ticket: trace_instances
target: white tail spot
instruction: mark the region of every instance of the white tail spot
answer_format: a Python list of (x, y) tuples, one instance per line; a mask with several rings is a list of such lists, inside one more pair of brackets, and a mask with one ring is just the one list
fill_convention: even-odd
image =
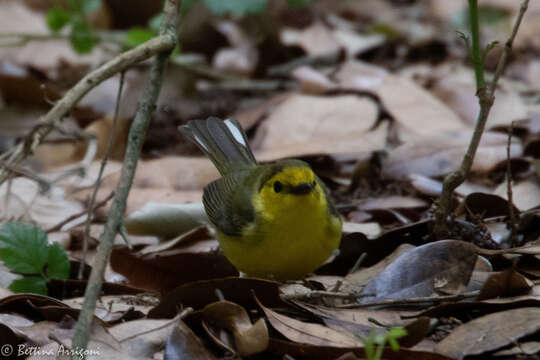
[(229, 120), (231, 119), (226, 119), (224, 122), (236, 141), (246, 147), (247, 147), (247, 145), (244, 139), (241, 131), (234, 123)]
[(208, 149), (204, 142), (196, 135), (194, 133), (193, 135), (198, 144), (202, 146), (207, 152), (208, 150)]

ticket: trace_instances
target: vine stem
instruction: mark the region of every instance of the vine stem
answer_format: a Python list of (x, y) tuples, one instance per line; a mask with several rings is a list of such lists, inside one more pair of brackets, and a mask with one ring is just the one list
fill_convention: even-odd
[(513, 26), (511, 34), (506, 42), (502, 53), (498, 61), (496, 69), (492, 81), (486, 85), (484, 81), (483, 55), (480, 50), (478, 24), (478, 6), (476, 0), (469, 0), (472, 43), (471, 55), (473, 64), (475, 70), (477, 85), (477, 92), (480, 108), (475, 127), (472, 137), (459, 169), (449, 175), (444, 179), (442, 192), (437, 202), (437, 208), (435, 212), (435, 222), (433, 231), (436, 238), (444, 238), (449, 234), (448, 225), (448, 221), (452, 203), (452, 196), (455, 189), (464, 182), (469, 173), (489, 115), (489, 113), (495, 99), (494, 95), (499, 78), (504, 72), (508, 57), (511, 51), (514, 40), (528, 6), (529, 0), (523, 0), (521, 4), (519, 12)]

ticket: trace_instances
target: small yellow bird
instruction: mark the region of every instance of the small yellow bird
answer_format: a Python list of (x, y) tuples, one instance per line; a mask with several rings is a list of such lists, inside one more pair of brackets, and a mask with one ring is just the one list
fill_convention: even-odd
[(221, 178), (204, 187), (203, 202), (208, 218), (217, 230), (218, 240), (225, 255), (236, 268), (247, 275), (279, 280), (298, 279), (313, 271), (325, 262), (340, 244), (342, 223), (326, 188), (307, 163), (299, 160), (282, 160), (267, 164), (258, 164), (248, 144), (246, 135), (237, 121), (233, 119), (222, 120), (211, 116), (206, 120), (194, 120), (179, 128), (184, 135), (196, 144), (209, 157), (221, 174)]

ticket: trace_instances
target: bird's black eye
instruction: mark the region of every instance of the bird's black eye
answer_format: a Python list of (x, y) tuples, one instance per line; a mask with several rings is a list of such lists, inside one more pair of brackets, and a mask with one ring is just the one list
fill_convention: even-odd
[(273, 185), (274, 191), (277, 193), (281, 192), (283, 188), (283, 186), (281, 182), (277, 181), (275, 181)]

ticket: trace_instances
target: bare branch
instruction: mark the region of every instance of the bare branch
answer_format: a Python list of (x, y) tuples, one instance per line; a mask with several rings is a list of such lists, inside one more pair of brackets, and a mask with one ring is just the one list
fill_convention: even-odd
[[(152, 64), (148, 81), (129, 132), (125, 158), (123, 164), (120, 177), (104, 230), (100, 237), (100, 242), (86, 289), (84, 302), (77, 323), (73, 340), (73, 347), (78, 352), (83, 353), (87, 346), (97, 300), (101, 291), (104, 272), (110, 257), (115, 236), (120, 230), (125, 209), (127, 197), (132, 184), (135, 171), (144, 139), (161, 87), (165, 65), (172, 49), (176, 45), (177, 24), (181, 0), (165, 0), (164, 15), (159, 38), (168, 38), (172, 42), (157, 55)], [(80, 359), (75, 354), (72, 359)]]

